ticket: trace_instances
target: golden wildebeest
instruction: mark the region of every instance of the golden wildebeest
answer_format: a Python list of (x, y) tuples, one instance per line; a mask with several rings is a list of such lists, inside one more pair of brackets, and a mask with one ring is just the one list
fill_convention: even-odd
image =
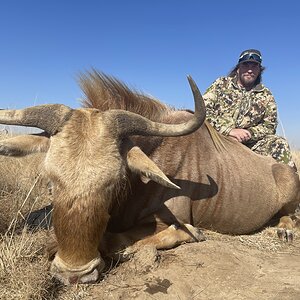
[[(50, 136), (28, 136), (9, 139), (0, 142), (0, 153), (9, 155), (13, 153), (24, 154), (39, 151), (45, 151), (44, 169), (53, 186), (53, 222), (57, 243), (57, 251), (50, 270), (65, 284), (80, 282), (95, 282), (104, 266), (102, 256), (112, 256), (126, 248), (125, 254), (129, 254), (146, 245), (151, 245), (159, 249), (170, 248), (181, 243), (202, 240), (203, 236), (199, 228), (208, 228), (222, 233), (241, 234), (252, 232), (260, 228), (280, 211), (293, 212), (299, 201), (299, 178), (289, 166), (277, 163), (271, 158), (258, 155), (234, 140), (221, 136), (205, 122), (205, 107), (200, 93), (193, 80), (189, 78), (195, 101), (195, 113), (174, 110), (156, 100), (131, 90), (116, 79), (93, 71), (81, 77), (80, 83), (86, 95), (84, 103), (88, 108), (72, 109), (63, 105), (44, 105), (18, 110), (1, 110), (0, 123), (37, 127), (46, 131)], [(283, 220), (281, 225), (284, 235), (287, 223)]]

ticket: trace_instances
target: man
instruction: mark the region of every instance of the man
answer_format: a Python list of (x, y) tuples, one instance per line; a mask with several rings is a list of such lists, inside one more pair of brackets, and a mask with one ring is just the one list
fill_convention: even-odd
[(234, 138), (248, 147), (255, 152), (264, 155), (270, 155), (279, 162), (284, 163), (289, 165), (297, 171), (296, 166), (292, 159), (288, 143), (285, 139), (276, 135), (277, 119), (277, 107), (273, 96), (269, 89), (264, 86), (261, 82), (264, 69), (262, 65), (262, 57), (260, 51), (253, 49), (242, 51), (237, 64), (227, 77), (218, 78), (207, 90), (204, 96), (207, 112), (207, 119), (217, 131), (223, 134)]

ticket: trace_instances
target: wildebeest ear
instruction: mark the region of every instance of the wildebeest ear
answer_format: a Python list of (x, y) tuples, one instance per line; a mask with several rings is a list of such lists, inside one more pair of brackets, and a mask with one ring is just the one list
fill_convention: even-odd
[(130, 170), (140, 175), (142, 182), (146, 183), (151, 180), (152, 180), (164, 186), (171, 188), (180, 189), (180, 187), (170, 181), (168, 178), (150, 158), (138, 147), (133, 147), (128, 151), (127, 156), (127, 163)]
[(45, 136), (35, 135), (19, 135), (21, 136), (17, 136), (3, 140), (0, 141), (0, 155), (13, 156), (23, 156), (31, 153), (42, 152), (47, 152), (49, 148), (50, 144), (50, 142), (49, 138)]

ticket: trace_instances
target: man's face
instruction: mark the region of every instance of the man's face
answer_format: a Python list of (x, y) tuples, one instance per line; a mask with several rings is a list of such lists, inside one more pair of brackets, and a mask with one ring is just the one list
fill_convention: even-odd
[(243, 62), (245, 63), (240, 63), (239, 67), (237, 71), (238, 77), (238, 82), (244, 86), (245, 87), (252, 87), (253, 85), (260, 73), (260, 66), (258, 63), (252, 62)]

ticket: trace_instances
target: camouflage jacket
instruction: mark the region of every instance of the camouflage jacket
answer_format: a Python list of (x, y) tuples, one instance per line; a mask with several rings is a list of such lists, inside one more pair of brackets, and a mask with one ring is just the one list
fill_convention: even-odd
[(260, 140), (266, 135), (275, 134), (277, 125), (277, 107), (273, 96), (269, 89), (263, 85), (259, 84), (249, 91), (239, 86), (236, 79), (231, 77), (220, 77), (208, 88), (203, 97), (206, 105), (207, 113), (207, 120), (220, 132), (227, 136), (232, 128), (243, 128), (249, 130), (252, 136), (251, 140), (248, 142)]

